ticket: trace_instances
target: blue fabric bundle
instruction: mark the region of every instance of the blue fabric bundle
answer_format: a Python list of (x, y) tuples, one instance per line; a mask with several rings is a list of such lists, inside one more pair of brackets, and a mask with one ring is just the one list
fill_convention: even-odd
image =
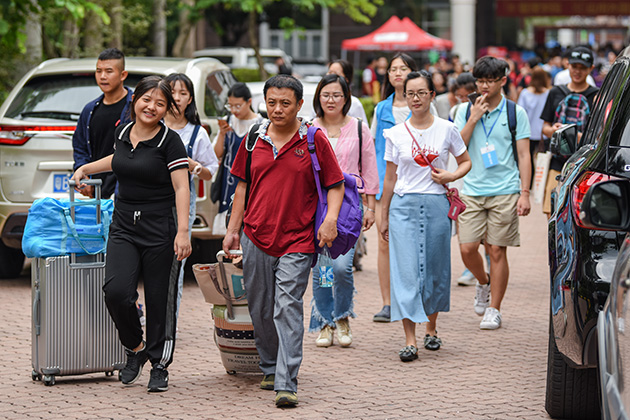
[[(105, 252), (114, 205), (112, 199), (100, 200), (101, 222), (97, 224), (96, 211), (99, 200), (78, 200), (71, 202), (67, 199), (47, 198), (36, 200), (30, 208), (22, 240), (22, 248), (25, 256), (37, 258), (68, 255), (74, 253), (78, 255), (92, 255)], [(74, 205), (75, 211), (75, 222), (71, 217), (71, 209)]]

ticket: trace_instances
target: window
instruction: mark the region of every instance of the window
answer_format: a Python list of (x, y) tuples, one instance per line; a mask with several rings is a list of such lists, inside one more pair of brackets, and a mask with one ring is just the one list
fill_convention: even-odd
[[(47, 119), (69, 121), (77, 121), (81, 112), (87, 103), (99, 97), (102, 93), (97, 84), (93, 74), (63, 74), (51, 76), (42, 76), (34, 78), (28, 81), (15, 98), (7, 110), (6, 117), (22, 120), (36, 120)], [(129, 75), (124, 86), (134, 87), (144, 75)]]
[(205, 85), (206, 85), (204, 103), (204, 111), (206, 116), (209, 117), (222, 116), (228, 114), (224, 107), (227, 102), (227, 94), (230, 86), (236, 82), (236, 80), (230, 71), (218, 71), (211, 74), (207, 77)]
[(583, 136), (582, 144), (596, 144), (608, 137), (610, 122), (609, 117), (615, 114), (620, 102), (617, 96), (622, 89), (625, 81), (625, 77), (623, 73), (627, 72), (627, 65), (624, 63), (619, 63), (612, 67), (603, 85), (595, 99), (594, 104), (586, 132), (585, 136)]

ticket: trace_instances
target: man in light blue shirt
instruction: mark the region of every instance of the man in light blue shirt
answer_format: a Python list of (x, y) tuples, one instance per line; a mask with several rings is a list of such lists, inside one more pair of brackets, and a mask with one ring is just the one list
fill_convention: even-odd
[[(531, 174), (529, 145), (530, 127), (527, 115), (522, 107), (514, 105), (516, 117), (515, 149), (508, 121), (508, 100), (502, 96), (502, 88), (507, 79), (508, 64), (503, 60), (487, 56), (476, 61), (473, 71), (479, 96), (470, 106), (470, 112), (458, 112), (455, 121), (467, 146), (472, 163), (472, 169), (464, 178), (462, 198), (468, 209), (458, 217), (458, 233), (462, 258), (465, 265), (478, 280), (474, 306), (475, 312), (483, 318), (480, 324), (480, 329), (498, 329), (501, 325), (500, 305), (507, 288), (509, 270), (506, 251), (508, 246), (519, 246), (518, 216), (528, 215), (530, 211), (529, 193)], [(490, 275), (486, 274), (478, 248), (483, 240), (490, 255)]]

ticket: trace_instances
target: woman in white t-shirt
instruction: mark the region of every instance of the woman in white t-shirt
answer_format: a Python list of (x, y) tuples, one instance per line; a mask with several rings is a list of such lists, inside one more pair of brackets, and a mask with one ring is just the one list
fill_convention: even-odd
[[(177, 109), (172, 113), (167, 113), (163, 119), (169, 128), (178, 133), (187, 150), (190, 178), (189, 236), (190, 239), (193, 224), (196, 214), (196, 185), (194, 181), (195, 176), (208, 182), (217, 170), (219, 165), (207, 132), (201, 125), (195, 102), (193, 84), (189, 77), (182, 73), (173, 73), (164, 79), (170, 86)], [(182, 294), (185, 260), (181, 263), (178, 285), (177, 308), (178, 312)]]
[[(471, 163), (464, 141), (453, 123), (430, 114), (430, 104), (436, 94), (430, 74), (424, 71), (409, 73), (404, 83), (404, 92), (407, 103), (412, 113), (410, 119), (384, 131), (386, 145), (384, 157), (387, 163), (382, 199), (382, 215), (380, 230), (383, 239), (389, 242), (390, 255), (391, 301), (391, 321), (402, 320), (407, 344), (399, 352), (400, 359), (405, 362), (417, 359), (416, 323), (426, 322), (425, 349), (436, 350), (442, 345), (436, 330), (437, 314), (450, 310), (450, 242), (451, 224), (448, 216), (449, 206), (444, 185), (462, 177), (471, 169)], [(456, 157), (458, 167), (453, 173), (446, 170), (449, 152)], [(426, 159), (432, 164), (435, 170), (431, 169)]]

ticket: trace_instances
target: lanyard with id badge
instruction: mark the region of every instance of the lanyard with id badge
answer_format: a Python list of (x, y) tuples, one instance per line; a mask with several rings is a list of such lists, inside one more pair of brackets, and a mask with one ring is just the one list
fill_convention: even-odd
[(496, 118), (489, 131), (487, 132), (483, 117), (481, 121), (484, 132), (486, 136), (486, 143), (485, 147), (481, 147), (480, 150), (482, 158), (485, 168), (490, 168), (495, 166), (499, 163), (496, 151), (495, 146), (491, 144), (489, 144), (488, 140), (500, 117), (504, 107), (506, 101), (503, 99), (500, 109)]

